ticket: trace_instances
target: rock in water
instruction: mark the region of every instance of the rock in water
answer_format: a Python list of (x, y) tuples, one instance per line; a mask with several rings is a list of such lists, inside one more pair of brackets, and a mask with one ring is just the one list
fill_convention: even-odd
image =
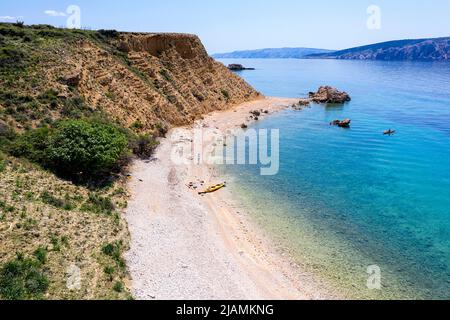
[(312, 101), (316, 103), (344, 103), (350, 101), (351, 101), (351, 97), (345, 92), (340, 91), (335, 88), (328, 86), (321, 86), (316, 93), (312, 92), (309, 93), (309, 96)]
[(350, 119), (347, 119), (343, 120), (335, 120), (330, 123), (330, 125), (338, 126), (342, 128), (349, 128), (351, 123), (351, 121)]

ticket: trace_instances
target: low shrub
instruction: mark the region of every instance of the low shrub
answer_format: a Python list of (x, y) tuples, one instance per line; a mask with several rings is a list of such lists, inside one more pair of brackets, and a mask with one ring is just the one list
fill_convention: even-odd
[(59, 92), (58, 91), (53, 89), (49, 89), (38, 96), (38, 98), (41, 102), (46, 103), (51, 103), (58, 100), (58, 96)]
[(24, 157), (32, 161), (45, 165), (48, 163), (48, 140), (51, 130), (47, 127), (42, 127), (37, 129), (28, 131), (20, 136), (14, 141), (10, 147), (10, 153), (17, 157)]
[(144, 125), (138, 120), (134, 122), (131, 126), (132, 129), (138, 130), (142, 130), (144, 127)]
[(119, 282), (119, 281), (115, 283), (113, 287), (113, 290), (118, 293), (119, 293), (123, 292), (124, 288), (123, 284), (121, 283), (123, 282)]
[(45, 264), (47, 260), (47, 248), (40, 246), (34, 253), (35, 258), (42, 264)]
[(0, 295), (3, 299), (12, 300), (40, 299), (47, 290), (49, 285), (48, 279), (42, 270), (42, 263), (38, 260), (27, 258), (20, 254), (18, 254), (16, 258), (5, 263), (0, 270)]
[(44, 191), (41, 195), (41, 201), (45, 203), (60, 209), (63, 209), (69, 211), (73, 209), (74, 209), (74, 205), (71, 203), (69, 199), (61, 199), (54, 196), (47, 191)]
[(125, 262), (123, 258), (122, 259), (123, 243), (120, 241), (115, 241), (117, 242), (107, 244), (103, 246), (102, 251), (102, 253), (112, 258), (117, 264), (120, 269), (123, 270), (125, 269)]
[(24, 22), (22, 21), (16, 21), (16, 23), (13, 23), (14, 26), (19, 28), (23, 28), (24, 26)]
[(221, 91), (222, 95), (227, 99), (225, 100), (229, 100), (230, 99), (230, 95), (228, 91), (223, 89)]
[(119, 32), (116, 30), (109, 30), (101, 29), (97, 31), (97, 35), (98, 34), (103, 37), (108, 38), (117, 38), (119, 36)]
[(139, 136), (132, 137), (130, 140), (129, 146), (135, 155), (142, 159), (146, 159), (150, 158), (153, 153), (155, 149), (159, 144), (157, 140), (151, 135), (137, 135)]
[(12, 142), (16, 137), (16, 135), (14, 131), (6, 124), (0, 121), (0, 151), (8, 151), (10, 146)]
[(155, 124), (155, 129), (156, 129), (159, 136), (161, 137), (165, 137), (167, 134), (169, 130), (168, 126), (166, 124), (162, 123), (159, 123)]
[(17, 69), (22, 69), (25, 67), (26, 63), (26, 58), (25, 54), (21, 51), (13, 47), (4, 47), (0, 48), (0, 69), (10, 70)]
[(0, 173), (4, 171), (6, 169), (7, 163), (7, 162), (4, 155), (0, 152)]
[(1, 25), (0, 26), (0, 35), (2, 35), (8, 37), (22, 37), (26, 35), (26, 33), (24, 29), (22, 28), (18, 28), (14, 26), (11, 24), (3, 24)]
[(104, 269), (104, 273), (109, 277), (110, 281), (112, 281), (114, 273), (115, 273), (115, 268), (110, 266), (106, 266)]

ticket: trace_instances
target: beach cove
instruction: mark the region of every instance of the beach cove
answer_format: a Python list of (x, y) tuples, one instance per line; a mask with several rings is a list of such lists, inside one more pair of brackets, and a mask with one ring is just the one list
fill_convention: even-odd
[[(203, 181), (205, 186), (222, 182), (218, 170), (212, 165), (174, 165), (169, 156), (175, 144), (189, 144), (190, 140), (180, 135), (178, 140), (163, 140), (152, 161), (136, 161), (132, 169), (132, 179), (129, 185), (131, 197), (125, 217), (131, 234), (131, 249), (126, 255), (127, 263), (132, 279), (132, 294), (138, 299), (314, 299), (338, 298), (337, 294), (330, 291), (311, 274), (301, 269), (288, 254), (280, 249), (252, 220), (233, 198), (233, 186), (202, 197), (198, 195), (198, 190), (189, 188), (188, 184), (193, 181)], [(299, 99), (287, 99), (267, 98), (239, 105), (228, 111), (212, 113), (193, 126), (212, 127), (222, 131), (239, 128), (252, 110), (261, 108), (273, 113), (298, 103)]]

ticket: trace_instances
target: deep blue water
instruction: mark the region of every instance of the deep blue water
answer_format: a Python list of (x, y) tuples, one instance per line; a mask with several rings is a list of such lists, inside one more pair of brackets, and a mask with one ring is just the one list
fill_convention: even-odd
[[(287, 110), (271, 116), (254, 125), (258, 128), (279, 128), (281, 136), (281, 168), (278, 175), (271, 177), (260, 177), (258, 168), (253, 166), (231, 166), (226, 169), (240, 185), (239, 194), (257, 204), (252, 206), (259, 221), (263, 223), (311, 269), (316, 269), (339, 286), (346, 287), (349, 294), (357, 297), (410, 298), (450, 299), (450, 63), (337, 61), (333, 60), (234, 60), (220, 60), (225, 63), (241, 63), (257, 70), (238, 73), (266, 96), (301, 97), (323, 85), (331, 85), (348, 92), (352, 97), (352, 101), (342, 106), (315, 105), (301, 111)], [(381, 267), (383, 290), (368, 290), (364, 281), (367, 277), (366, 267), (373, 264)], [(350, 118), (352, 122), (351, 130), (329, 126), (330, 120)], [(394, 136), (383, 136), (383, 131), (391, 128), (398, 131)]]

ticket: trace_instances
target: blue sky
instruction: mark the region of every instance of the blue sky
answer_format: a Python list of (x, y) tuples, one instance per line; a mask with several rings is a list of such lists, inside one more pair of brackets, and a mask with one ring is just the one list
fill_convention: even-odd
[[(70, 4), (78, 5), (81, 10), (81, 26), (96, 29), (115, 29), (125, 31), (170, 32), (185, 32), (199, 35), (210, 53), (224, 52), (234, 50), (273, 47), (309, 47), (339, 49), (360, 45), (396, 39), (450, 36), (450, 0), (431, 0), (427, 1), (411, 0), (347, 0), (343, 1), (329, 0), (315, 0), (311, 1), (295, 0), (226, 0), (69, 0), (0, 0), (0, 21), (12, 20), (17, 17), (29, 24), (43, 23), (61, 26), (66, 24), (67, 16), (62, 16)], [(377, 5), (381, 10), (381, 29), (371, 30), (367, 28), (367, 8), (371, 5)], [(46, 13), (49, 9), (55, 11)]]

